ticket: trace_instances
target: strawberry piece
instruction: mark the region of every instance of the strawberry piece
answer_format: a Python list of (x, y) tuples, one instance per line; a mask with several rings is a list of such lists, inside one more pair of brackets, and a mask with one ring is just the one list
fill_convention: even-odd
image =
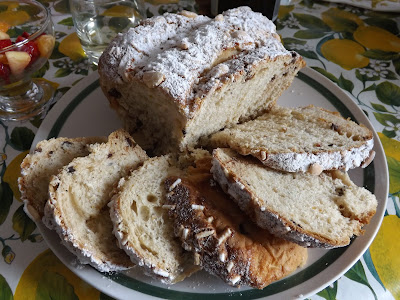
[(19, 48), (19, 51), (27, 52), (31, 57), (31, 60), (29, 65), (31, 65), (40, 55), (39, 49), (36, 43), (32, 41), (30, 41), (28, 42)]
[(3, 39), (5, 40), (0, 40), (0, 49), (2, 49), (12, 45), (12, 43), (10, 39)]
[(7, 83), (9, 83), (9, 78), (11, 71), (8, 65), (1, 63), (0, 64), (0, 78), (1, 78)]
[(30, 35), (26, 32), (24, 31), (21, 35), (17, 37), (16, 41), (17, 43), (29, 38)]

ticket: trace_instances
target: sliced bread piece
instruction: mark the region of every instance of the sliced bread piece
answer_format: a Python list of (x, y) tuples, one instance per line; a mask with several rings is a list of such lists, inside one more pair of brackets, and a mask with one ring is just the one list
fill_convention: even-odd
[(165, 203), (164, 179), (169, 175), (183, 173), (175, 165), (170, 155), (148, 159), (142, 166), (135, 170), (127, 177), (120, 180), (114, 196), (109, 204), (111, 218), (113, 222), (114, 233), (118, 240), (120, 248), (124, 250), (130, 256), (132, 261), (143, 267), (146, 274), (159, 279), (164, 283), (169, 284), (180, 281), (199, 269), (193, 262), (193, 254), (184, 250), (181, 246), (179, 240), (173, 235), (173, 225), (168, 216), (168, 207)]
[(234, 149), (242, 155), (252, 155), (258, 158), (264, 165), (276, 169), (291, 172), (309, 172), (318, 174), (323, 170), (342, 169), (346, 171), (352, 168), (369, 165), (375, 154), (372, 150), (373, 146), (373, 135), (369, 129), (350, 120), (342, 118), (339, 113), (312, 106), (297, 108), (290, 108), (275, 106), (267, 113), (254, 120), (243, 123), (217, 133), (210, 138), (214, 147), (228, 147)]
[(278, 237), (274, 236), (267, 231), (256, 226), (220, 188), (212, 179), (210, 172), (211, 159), (198, 161), (196, 168), (189, 168), (188, 176), (182, 177), (171, 176), (166, 180), (167, 202), (171, 205), (170, 214), (174, 221), (174, 232), (180, 239), (184, 248), (194, 252), (195, 262), (209, 272), (219, 277), (224, 281), (233, 286), (246, 285), (261, 289), (269, 284), (286, 276), (294, 271), (305, 263), (307, 259), (307, 249)]
[(31, 219), (35, 221), (40, 221), (44, 215), (44, 207), (48, 198), (48, 189), (51, 176), (57, 174), (60, 168), (72, 161), (76, 157), (86, 156), (90, 153), (89, 146), (90, 144), (107, 142), (107, 137), (101, 137), (67, 138), (61, 137), (40, 141), (33, 152), (25, 157), (21, 164), (21, 175), (18, 179), (19, 188), (21, 192), (21, 199), (24, 203), (24, 210)]
[(324, 172), (317, 176), (307, 173), (292, 173), (282, 172), (265, 167), (252, 157), (244, 157), (229, 149), (215, 149), (213, 155), (213, 165), (212, 169), (213, 177), (220, 185), (259, 226), (268, 230), (272, 233), (306, 247), (318, 247), (331, 248), (349, 245), (351, 237), (363, 234), (362, 227), (368, 223), (376, 211), (377, 201), (374, 195), (364, 188), (356, 186), (350, 179), (347, 174), (340, 171)]
[(110, 193), (118, 182), (120, 178), (127, 175), (131, 169), (139, 166), (148, 158), (146, 154), (135, 142), (128, 133), (121, 129), (110, 134), (107, 143), (91, 145), (91, 152), (88, 156), (76, 158), (70, 163), (62, 168), (58, 174), (52, 177), (49, 187), (49, 199), (45, 207), (44, 223), (51, 228), (55, 229), (68, 249), (76, 255), (81, 263), (91, 265), (100, 271), (105, 272), (127, 269), (133, 265), (129, 257), (117, 245), (117, 241), (112, 231), (112, 224), (107, 204), (110, 200)]

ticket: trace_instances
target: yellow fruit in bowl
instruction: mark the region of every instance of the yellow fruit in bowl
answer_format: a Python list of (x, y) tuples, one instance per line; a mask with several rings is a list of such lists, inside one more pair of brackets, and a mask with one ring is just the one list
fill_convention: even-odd
[(0, 20), (5, 23), (9, 25), (10, 27), (15, 26), (17, 26), (25, 23), (30, 20), (30, 18), (29, 14), (25, 11), (19, 10), (21, 11), (15, 11), (10, 10), (6, 11), (0, 12)]
[(362, 55), (365, 51), (363, 47), (357, 43), (351, 40), (343, 39), (332, 39), (325, 42), (321, 47), (321, 51), (324, 57), (328, 60), (334, 63), (339, 65), (346, 70), (350, 70), (354, 68), (363, 68), (369, 64), (369, 59)]
[(379, 277), (386, 288), (391, 292), (395, 299), (400, 299), (400, 258), (399, 254), (400, 244), (400, 218), (395, 215), (389, 215), (384, 217), (380, 230), (369, 248), (372, 260)]
[(5, 52), (6, 57), (10, 68), (13, 75), (18, 75), (22, 74), (26, 67), (27, 67), (31, 60), (31, 56), (26, 52), (14, 51), (7, 51), (9, 52)]
[(2, 21), (0, 21), (0, 32), (5, 32), (3, 33), (7, 32), (10, 27), (9, 24), (6, 23)]
[(49, 57), (51, 54), (53, 50), (55, 43), (55, 39), (53, 36), (49, 35), (40, 35), (36, 40), (37, 45), (40, 53), (40, 56), (45, 57)]
[(373, 26), (359, 26), (353, 34), (355, 40), (359, 43), (367, 48), (371, 49), (384, 51), (389, 52), (400, 52), (400, 38), (388, 31), (379, 27)]
[(3, 40), (10, 39), (10, 37), (7, 33), (0, 31), (0, 40)]
[(16, 156), (10, 163), (7, 167), (3, 177), (3, 180), (8, 183), (10, 187), (13, 192), (14, 198), (20, 201), (21, 194), (20, 193), (17, 180), (21, 175), (21, 170), (20, 166), (22, 162), (25, 157), (29, 152), (29, 150), (24, 152), (23, 152)]

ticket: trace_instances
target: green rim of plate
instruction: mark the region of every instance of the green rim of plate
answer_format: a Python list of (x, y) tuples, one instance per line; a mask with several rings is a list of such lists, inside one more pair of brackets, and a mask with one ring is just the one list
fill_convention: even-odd
[[(126, 287), (149, 295), (166, 299), (204, 299), (205, 295), (211, 300), (230, 298), (231, 299), (243, 298), (250, 299), (256, 299), (276, 294), (301, 284), (312, 278), (332, 264), (349, 248), (347, 247), (328, 250), (327, 253), (307, 268), (295, 274), (271, 284), (262, 290), (252, 289), (240, 291), (220, 293), (200, 293), (177, 291), (165, 288), (159, 287), (137, 280), (122, 273), (100, 273), (104, 276)], [(47, 139), (57, 137), (69, 116), (84, 99), (99, 87), (99, 80), (95, 80), (74, 98), (61, 113), (50, 130)], [(353, 120), (355, 120), (354, 116), (351, 112), (340, 100), (337, 96), (320, 83), (299, 71), (297, 78), (313, 88), (326, 98), (345, 118), (349, 117)], [(372, 162), (368, 167), (364, 169), (364, 180), (363, 185), (373, 193), (375, 189), (375, 170), (374, 165)]]

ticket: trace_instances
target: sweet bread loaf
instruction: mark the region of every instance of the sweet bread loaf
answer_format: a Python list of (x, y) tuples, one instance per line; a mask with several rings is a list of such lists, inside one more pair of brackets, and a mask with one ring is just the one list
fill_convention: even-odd
[(49, 199), (46, 204), (43, 221), (50, 228), (56, 230), (65, 246), (76, 255), (81, 263), (90, 265), (103, 272), (115, 271), (129, 268), (133, 265), (129, 257), (117, 245), (117, 241), (112, 232), (113, 228), (107, 204), (110, 200), (110, 193), (121, 177), (128, 175), (130, 170), (139, 166), (148, 158), (146, 154), (135, 142), (128, 133), (122, 130), (117, 130), (109, 135), (107, 143), (91, 145), (91, 153), (84, 157), (78, 157), (62, 168), (58, 174), (52, 177), (49, 187)]
[(206, 136), (230, 125), (250, 119), (270, 109), (282, 92), (290, 85), (298, 71), (306, 64), (298, 53), (287, 51), (283, 46), (272, 22), (265, 17), (247, 7), (240, 7), (226, 11), (213, 19), (187, 12), (176, 14), (169, 13), (144, 20), (140, 25), (117, 37), (102, 54), (99, 63), (100, 86), (112, 106), (118, 113), (131, 134), (138, 132), (145, 137), (145, 146), (153, 150), (155, 154), (182, 151), (195, 145), (200, 137)]
[(170, 155), (148, 159), (141, 167), (131, 172), (129, 176), (121, 179), (109, 205), (111, 218), (113, 222), (113, 231), (118, 240), (120, 248), (124, 250), (137, 265), (141, 266), (148, 275), (159, 279), (164, 283), (171, 284), (182, 280), (198, 269), (193, 263), (193, 254), (184, 250), (181, 246), (179, 240), (173, 235), (173, 225), (168, 216), (168, 207), (165, 202), (164, 180), (169, 175), (183, 173), (176, 166)]
[(237, 125), (214, 134), (211, 138), (211, 142), (214, 147), (229, 147), (244, 155), (252, 155), (259, 159), (266, 166), (279, 170), (291, 172), (309, 172), (318, 174), (324, 170), (341, 169), (345, 171), (349, 169), (367, 165), (374, 157), (372, 132), (367, 128), (352, 121), (341, 117), (339, 113), (329, 111), (312, 106), (297, 108), (288, 108), (275, 105), (269, 112), (253, 120)]
[(307, 249), (278, 237), (273, 236), (267, 230), (257, 227), (213, 181), (210, 172), (211, 162), (209, 158), (198, 162), (196, 167), (188, 171), (188, 175), (183, 177), (172, 176), (167, 179), (165, 183), (168, 204), (171, 205), (170, 214), (174, 220), (174, 232), (180, 239), (184, 248), (195, 253), (195, 262), (207, 271), (219, 277), (232, 286), (246, 285), (261, 289), (269, 284), (286, 276), (294, 271), (305, 263), (307, 258)]
[(34, 151), (25, 157), (21, 164), (21, 177), (18, 178), (19, 189), (21, 193), (21, 199), (24, 203), (24, 210), (31, 219), (35, 221), (40, 221), (44, 215), (44, 207), (48, 198), (48, 189), (51, 176), (56, 175), (61, 168), (69, 163), (76, 157), (86, 156), (90, 153), (89, 144), (100, 143), (108, 141), (106, 137), (95, 137), (67, 138), (61, 137), (42, 141), (37, 144)]
[(230, 195), (238, 204), (259, 226), (268, 230), (272, 233), (306, 247), (318, 247), (331, 248), (349, 245), (351, 237), (363, 234), (362, 227), (367, 224), (376, 212), (377, 201), (374, 195), (364, 188), (356, 186), (350, 179), (347, 174), (340, 171), (323, 172), (318, 176), (307, 173), (290, 173), (277, 171), (264, 166), (256, 159), (249, 156), (244, 157), (229, 149), (216, 149), (213, 153), (213, 166), (211, 170), (214, 178), (226, 193)]

